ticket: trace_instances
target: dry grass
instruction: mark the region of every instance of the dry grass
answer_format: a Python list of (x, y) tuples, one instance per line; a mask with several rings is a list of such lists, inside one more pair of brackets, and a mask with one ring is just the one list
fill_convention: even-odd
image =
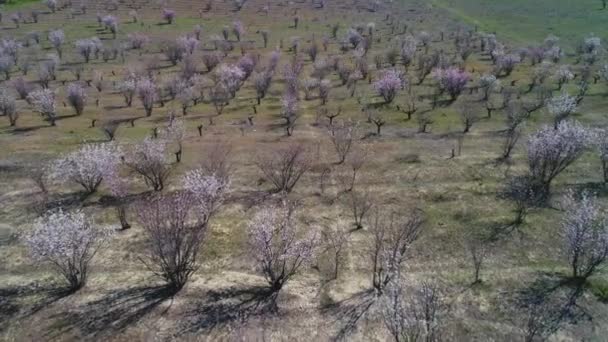
[[(76, 294), (64, 297), (53, 291), (53, 276), (46, 267), (33, 267), (18, 237), (29, 229), (36, 214), (32, 208), (38, 194), (33, 183), (24, 176), (29, 167), (73, 149), (81, 143), (104, 140), (101, 130), (89, 127), (93, 118), (99, 122), (142, 117), (144, 112), (136, 98), (133, 108), (122, 107), (122, 98), (111, 90), (124, 66), (142, 61), (138, 53), (130, 53), (125, 63), (93, 61), (87, 66), (87, 79), (92, 69), (103, 71), (108, 86), (100, 95), (91, 87), (88, 105), (82, 117), (69, 117), (73, 111), (60, 105), (58, 127), (49, 127), (20, 100), (21, 117), (15, 130), (2, 121), (0, 132), (0, 261), (0, 338), (4, 340), (172, 340), (330, 340), (341, 334), (353, 312), (366, 306), (371, 279), (366, 247), (371, 234), (365, 229), (351, 233), (340, 278), (328, 281), (329, 259), (325, 256), (287, 286), (279, 299), (279, 316), (265, 311), (267, 303), (259, 290), (264, 280), (254, 272), (246, 241), (246, 219), (252, 215), (270, 187), (254, 164), (256, 155), (282, 141), (299, 140), (314, 146), (316, 163), (332, 167), (327, 190), (320, 194), (320, 166), (300, 180), (293, 196), (303, 199), (302, 221), (314, 230), (353, 225), (350, 211), (341, 197), (334, 152), (323, 129), (314, 124), (318, 100), (303, 101), (294, 137), (286, 138), (276, 123), (283, 80), (274, 81), (269, 95), (258, 108), (254, 126), (242, 134), (239, 128), (255, 102), (254, 89), (247, 83), (212, 126), (206, 120), (214, 111), (209, 104), (199, 104), (185, 118), (188, 127), (182, 163), (175, 166), (168, 188), (176, 187), (180, 175), (200, 162), (203, 150), (220, 139), (233, 145), (231, 160), (235, 167), (230, 200), (212, 222), (210, 235), (202, 255), (203, 265), (183, 291), (170, 300), (154, 286), (158, 284), (137, 260), (144, 238), (139, 226), (116, 234), (96, 259), (89, 284)], [(358, 186), (368, 188), (379, 202), (403, 208), (421, 207), (425, 212), (427, 222), (423, 236), (416, 244), (405, 273), (411, 282), (436, 278), (444, 284), (451, 307), (447, 340), (517, 340), (521, 335), (519, 318), (508, 303), (542, 272), (564, 272), (557, 231), (560, 212), (553, 209), (536, 209), (521, 229), (523, 235), (512, 234), (496, 242), (483, 273), (484, 283), (471, 288), (472, 271), (462, 240), (469, 231), (488, 231), (511, 219), (511, 205), (495, 196), (506, 174), (525, 170), (525, 150), (520, 142), (511, 166), (493, 164), (502, 144), (496, 133), (504, 125), (501, 113), (477, 123), (464, 138), (460, 155), (450, 159), (452, 149), (457, 149), (461, 126), (452, 107), (439, 107), (432, 112), (435, 121), (429, 134), (416, 133), (418, 126), (393, 108), (386, 109), (387, 124), (381, 136), (361, 140), (371, 149)], [(286, 50), (291, 36), (301, 36), (305, 42), (329, 33), (329, 25), (339, 21), (342, 35), (350, 24), (374, 21), (382, 41), (374, 44), (372, 53), (386, 48), (390, 29), (382, 18), (389, 11), (396, 20), (409, 23), (414, 31), (449, 32), (459, 24), (444, 20), (443, 11), (412, 3), (396, 5), (379, 13), (354, 10), (348, 3), (334, 2), (325, 11), (313, 10), (304, 2), (288, 6), (273, 5), (270, 17), (256, 14), (263, 1), (249, 0), (242, 12), (232, 12), (228, 3), (216, 3), (212, 12), (198, 16), (198, 2), (179, 0), (170, 4), (179, 14), (175, 25), (158, 25), (161, 10), (154, 4), (139, 10), (143, 24), (129, 24), (124, 5), (117, 11), (122, 23), (118, 38), (134, 31), (145, 31), (156, 39), (176, 37), (202, 24), (205, 38), (238, 17), (248, 27), (246, 39), (255, 39), (256, 50), (265, 57), (283, 39), (283, 63), (290, 55)], [(97, 34), (94, 3), (101, 11), (102, 3), (92, 2), (87, 15), (64, 21), (67, 11), (42, 16), (39, 24), (26, 24), (17, 30), (4, 28), (1, 35), (22, 37), (27, 31), (63, 27), (70, 41)], [(577, 340), (581, 335), (600, 340), (606, 332), (605, 306), (587, 292), (581, 302), (596, 319), (559, 333), (557, 340)], [(556, 198), (565, 188), (600, 182), (600, 162), (590, 153), (557, 179)], [(127, 123), (120, 126), (116, 138), (122, 145), (137, 141), (165, 122), (167, 112), (177, 105), (169, 103), (163, 108), (155, 108), (152, 118), (138, 118), (134, 128)], [(360, 120), (362, 134), (374, 131), (357, 104), (333, 74), (330, 107), (342, 106), (344, 116)], [(386, 336), (374, 304), (345, 337), (349, 340), (382, 341)], [(604, 126), (605, 85), (593, 85), (588, 99), (579, 110), (581, 122)], [(104, 207), (98, 200), (107, 190), (102, 188), (99, 194), (87, 199), (83, 206), (101, 224), (115, 224), (112, 208)], [(466, 65), (467, 70), (491, 67), (476, 53)], [(530, 133), (542, 122), (549, 122), (548, 113), (537, 113), (526, 129)], [(271, 29), (269, 49), (262, 49), (258, 29)], [(53, 184), (51, 192), (68, 198), (76, 189)], [(300, 8), (301, 24), (297, 30), (289, 27), (294, 6)], [(369, 86), (361, 81), (359, 97), (374, 100)], [(511, 79), (525, 79), (531, 68), (521, 65)], [(416, 90), (420, 96), (430, 92), (433, 84), (429, 81)], [(178, 70), (163, 61), (162, 76), (170, 75)], [(67, 62), (81, 63), (67, 46)], [(323, 56), (340, 54), (334, 42)], [(63, 69), (57, 79), (71, 81), (73, 76)], [(51, 52), (44, 38), (38, 56)], [(159, 54), (157, 44), (152, 44), (144, 55)], [(432, 43), (435, 48), (452, 48), (448, 41)], [(134, 180), (133, 193), (144, 191), (142, 184)], [(196, 126), (204, 124), (204, 135), (199, 138)], [(311, 62), (306, 58), (305, 75), (311, 70)], [(236, 60), (239, 51), (234, 51), (229, 59)], [(608, 281), (601, 275), (598, 284)], [(34, 80), (35, 71), (26, 77)], [(415, 154), (419, 161), (410, 162)]]

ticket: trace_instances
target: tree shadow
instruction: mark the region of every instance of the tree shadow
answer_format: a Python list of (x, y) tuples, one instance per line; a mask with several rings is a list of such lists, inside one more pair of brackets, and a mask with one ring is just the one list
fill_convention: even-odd
[(512, 234), (517, 233), (520, 240), (524, 240), (525, 234), (523, 230), (521, 229), (524, 224), (523, 222), (518, 222), (514, 219), (510, 220), (506, 220), (505, 222), (497, 222), (489, 226), (487, 235), (485, 238), (486, 241), (491, 243), (493, 242), (497, 242), (503, 239), (510, 237)]
[(530, 285), (516, 292), (514, 300), (516, 308), (526, 313), (524, 324), (524, 328), (526, 336), (526, 340), (545, 339), (557, 331), (565, 324), (575, 324), (581, 320), (591, 320), (592, 316), (577, 304), (577, 301), (584, 292), (585, 286), (585, 282), (579, 279), (575, 279), (555, 273), (541, 273)]
[(23, 127), (18, 127), (11, 130), (11, 133), (16, 134), (23, 134), (38, 130), (47, 127), (51, 127), (48, 125), (35, 125), (37, 126)]
[(341, 326), (337, 333), (335, 339), (340, 340), (344, 339), (356, 329), (358, 323), (369, 311), (378, 298), (374, 290), (370, 289), (355, 294), (341, 301), (329, 305), (322, 309), (322, 313), (332, 317)]
[(69, 115), (57, 116), (55, 120), (55, 121), (59, 121), (75, 117), (80, 116), (76, 114), (71, 114)]
[(608, 186), (603, 182), (587, 182), (585, 183), (572, 184), (571, 187), (578, 193), (588, 192), (600, 197), (608, 196)]
[(263, 203), (270, 197), (272, 197), (272, 193), (268, 191), (253, 190), (251, 191), (246, 191), (239, 193), (234, 193), (230, 195), (225, 201), (227, 203), (237, 203), (242, 205), (247, 210), (251, 208), (259, 205)]
[(84, 201), (90, 195), (83, 191), (76, 191), (76, 192), (57, 194), (53, 196), (43, 204), (45, 211), (52, 210), (58, 208), (69, 209), (73, 209), (81, 206)]
[(50, 284), (41, 286), (37, 283), (32, 283), (27, 285), (13, 286), (4, 288), (0, 288), (0, 331), (4, 330), (9, 319), (20, 319), (28, 317), (57, 301), (67, 296), (72, 293), (67, 287)]
[(53, 339), (77, 329), (86, 337), (95, 337), (120, 331), (137, 322), (156, 308), (161, 303), (175, 295), (174, 291), (164, 286), (138, 287), (115, 291), (103, 298), (85, 304), (75, 310), (61, 312), (52, 316), (53, 323), (48, 329), (47, 337)]
[(245, 323), (250, 319), (268, 314), (274, 314), (278, 313), (278, 307), (276, 301), (277, 297), (277, 293), (271, 291), (268, 287), (256, 286), (257, 287), (237, 288), (232, 288), (221, 290), (209, 290), (202, 296), (206, 299), (195, 304), (193, 309), (185, 312), (181, 320), (182, 323), (177, 334), (178, 336), (190, 333), (194, 333), (209, 332), (217, 328), (225, 326), (234, 322)]

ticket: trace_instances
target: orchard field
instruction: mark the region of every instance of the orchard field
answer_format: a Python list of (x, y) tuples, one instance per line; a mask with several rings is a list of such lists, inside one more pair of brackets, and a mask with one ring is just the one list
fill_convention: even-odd
[(3, 5), (0, 26), (0, 287), (0, 339), (8, 341), (84, 340), (303, 341), (603, 341), (608, 331), (607, 219), (608, 143), (605, 108), (608, 104), (608, 63), (603, 26), (608, 15), (601, 1), (402, 0), (398, 1), (322, 0), (304, 1), (220, 0), (85, 0), (13, 1)]

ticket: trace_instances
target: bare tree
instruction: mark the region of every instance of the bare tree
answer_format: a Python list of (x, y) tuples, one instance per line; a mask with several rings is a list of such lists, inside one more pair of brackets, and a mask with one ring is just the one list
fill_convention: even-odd
[(513, 228), (523, 224), (530, 208), (542, 204), (542, 197), (537, 192), (537, 190), (534, 184), (534, 180), (529, 176), (521, 176), (511, 177), (507, 179), (506, 185), (502, 193), (502, 197), (511, 200), (515, 205), (515, 218), (512, 223)]
[(484, 263), (489, 251), (488, 249), (487, 242), (480, 237), (470, 233), (467, 237), (465, 242), (467, 251), (468, 251), (473, 269), (473, 280), (472, 284), (478, 284), (482, 282), (481, 277), (481, 271)]
[(355, 122), (349, 121), (344, 121), (334, 125), (329, 126), (328, 131), (328, 135), (336, 152), (338, 156), (338, 160), (337, 164), (342, 164), (346, 159), (353, 146), (356, 142), (357, 136), (357, 126)]
[(476, 108), (472, 104), (467, 102), (462, 102), (457, 108), (461, 121), (463, 125), (463, 135), (469, 132), (471, 128), (476, 122), (480, 120), (480, 119), (476, 113)]
[(442, 322), (447, 310), (447, 306), (444, 301), (443, 295), (436, 284), (431, 282), (423, 282), (420, 287), (413, 290), (413, 294), (409, 296), (406, 293), (405, 281), (395, 281), (387, 290), (387, 295), (383, 297), (381, 303), (383, 320), (387, 329), (395, 342), (413, 342), (418, 341), (435, 342), (441, 340)]
[(279, 148), (264, 155), (257, 156), (256, 164), (265, 176), (273, 185), (276, 192), (291, 192), (303, 174), (310, 170), (312, 162), (309, 152), (304, 145), (294, 143)]
[(370, 228), (373, 234), (371, 241), (370, 260), (372, 264), (372, 282), (374, 290), (381, 295), (387, 287), (399, 274), (403, 263), (407, 257), (407, 253), (412, 243), (418, 238), (423, 227), (423, 216), (421, 210), (417, 209), (408, 214), (404, 214), (396, 212), (387, 212), (380, 208), (376, 208), (372, 218)]
[(368, 155), (368, 151), (366, 147), (362, 147), (359, 145), (357, 145), (350, 154), (348, 158), (346, 159), (347, 175), (344, 175), (341, 180), (344, 188), (344, 192), (348, 192), (352, 191), (355, 187), (356, 181), (360, 170), (366, 162)]
[(336, 229), (330, 229), (323, 234), (325, 242), (327, 240), (327, 250), (331, 252), (334, 258), (333, 263), (334, 268), (333, 271), (333, 279), (338, 279), (340, 266), (344, 257), (343, 253), (345, 248), (348, 243), (349, 237), (348, 233), (341, 228), (336, 226)]
[(509, 106), (507, 109), (507, 127), (503, 134), (504, 134), (504, 141), (502, 147), (502, 153), (498, 160), (500, 162), (509, 160), (511, 154), (521, 135), (521, 127), (524, 121), (527, 116), (521, 109), (514, 106)]
[(366, 218), (368, 214), (373, 207), (373, 202), (369, 191), (365, 190), (356, 190), (352, 189), (354, 190), (349, 191), (346, 201), (350, 208), (354, 219), (355, 229), (359, 229), (363, 228), (363, 222)]
[(140, 204), (137, 209), (138, 219), (144, 230), (147, 240), (147, 253), (139, 259), (155, 274), (165, 280), (170, 291), (179, 292), (199, 266), (197, 258), (203, 244), (208, 227), (208, 223), (213, 213), (203, 209), (198, 205), (192, 193), (184, 191), (151, 198)]

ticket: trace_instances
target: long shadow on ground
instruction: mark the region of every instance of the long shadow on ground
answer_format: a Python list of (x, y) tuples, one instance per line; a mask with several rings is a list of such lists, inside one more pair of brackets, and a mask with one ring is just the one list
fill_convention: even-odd
[(524, 329), (527, 339), (545, 339), (557, 331), (566, 324), (575, 324), (581, 320), (589, 320), (593, 318), (576, 302), (584, 292), (584, 282), (557, 274), (549, 273), (542, 273), (528, 286), (515, 293), (513, 300), (516, 308), (526, 313), (524, 324)]
[(81, 335), (88, 337), (98, 337), (120, 331), (137, 322), (150, 313), (162, 302), (172, 297), (174, 293), (164, 286), (155, 286), (151, 287), (138, 287), (115, 291), (104, 298), (87, 303), (78, 309), (59, 313), (51, 317), (52, 324), (48, 329), (47, 338), (55, 338), (71, 332), (77, 329)]
[(26, 285), (16, 286), (0, 288), (0, 331), (6, 328), (8, 321), (12, 319), (16, 320), (25, 318), (47, 307), (53, 303), (65, 297), (71, 293), (64, 287), (52, 285), (41, 286), (37, 284), (30, 284)]
[(335, 338), (337, 340), (342, 340), (347, 338), (357, 327), (360, 320), (363, 319), (370, 310), (378, 298), (374, 290), (367, 290), (354, 294), (348, 298), (334, 304), (332, 304), (323, 309), (323, 313), (332, 319), (334, 319), (340, 327)]
[(177, 334), (178, 336), (191, 333), (209, 332), (217, 328), (229, 325), (233, 323), (246, 323), (249, 319), (265, 315), (272, 315), (278, 313), (278, 308), (276, 304), (276, 293), (271, 292), (267, 287), (250, 287), (239, 289), (232, 288), (218, 291), (210, 290), (203, 294), (204, 299), (200, 302), (195, 304), (193, 309), (185, 312), (181, 320), (182, 323)]

